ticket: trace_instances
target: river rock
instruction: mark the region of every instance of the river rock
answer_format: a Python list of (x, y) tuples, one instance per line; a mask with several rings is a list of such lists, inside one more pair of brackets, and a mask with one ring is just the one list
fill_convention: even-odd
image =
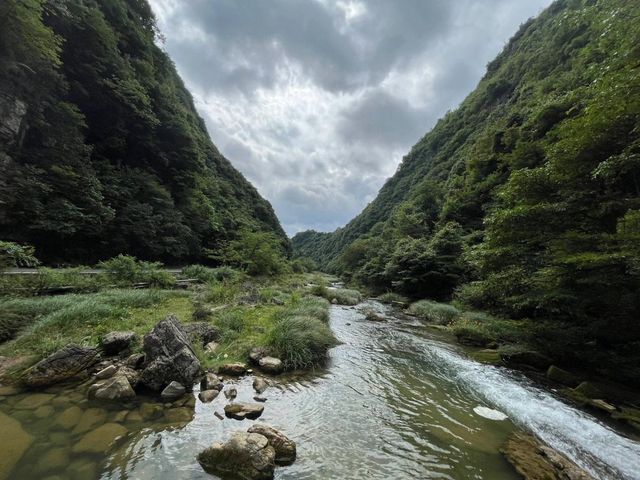
[(27, 395), (15, 404), (13, 408), (17, 410), (33, 410), (49, 403), (50, 403), (54, 396), (53, 394), (36, 393)]
[(227, 363), (229, 364), (224, 364), (218, 367), (218, 373), (223, 375), (236, 376), (240, 376), (246, 373), (247, 369), (246, 364), (242, 363)]
[(262, 414), (264, 410), (264, 406), (260, 404), (254, 403), (234, 403), (226, 405), (224, 408), (225, 414), (228, 418), (233, 418), (238, 420), (249, 419), (255, 419), (259, 418)]
[(136, 339), (136, 334), (131, 331), (114, 331), (102, 336), (100, 345), (105, 354), (109, 356), (117, 355), (122, 352), (129, 349)]
[(161, 399), (164, 401), (172, 401), (177, 399), (183, 396), (186, 392), (185, 387), (176, 381), (172, 381), (161, 393)]
[(84, 457), (85, 458), (80, 458), (71, 462), (65, 470), (65, 480), (84, 480), (97, 478), (97, 470), (98, 464), (92, 459)]
[(258, 365), (260, 360), (265, 357), (269, 356), (270, 352), (268, 348), (264, 347), (254, 347), (250, 350), (249, 357), (252, 364)]
[(157, 418), (163, 415), (163, 408), (161, 405), (153, 403), (144, 403), (140, 406), (139, 411), (142, 417), (145, 421)]
[(75, 444), (72, 450), (74, 454), (83, 453), (100, 453), (104, 454), (117, 440), (127, 434), (128, 430), (124, 427), (116, 423), (107, 423), (84, 435), (79, 442)]
[(0, 479), (9, 479), (15, 466), (33, 442), (33, 437), (24, 431), (21, 426), (20, 422), (0, 412)]
[(211, 389), (212, 390), (207, 390), (201, 391), (198, 395), (199, 399), (204, 403), (209, 403), (215, 399), (219, 394), (220, 392), (219, 390)]
[(200, 387), (201, 385), (201, 390), (209, 390), (214, 389), (219, 391), (223, 389), (224, 385), (219, 379), (217, 375), (209, 372), (205, 374), (205, 375), (201, 382)]
[(480, 332), (470, 329), (462, 329), (455, 333), (458, 342), (464, 345), (480, 347), (484, 347), (493, 341), (492, 339)]
[(124, 402), (133, 399), (136, 395), (128, 379), (123, 375), (118, 375), (112, 378), (95, 384), (89, 387), (88, 394), (89, 399), (111, 402)]
[(94, 348), (90, 348), (73, 345), (69, 345), (42, 360), (32, 367), (27, 370), (23, 375), (22, 380), (27, 387), (34, 388), (41, 388), (72, 379), (82, 374), (86, 374), (87, 370), (97, 362), (98, 358), (98, 350)]
[(282, 432), (270, 426), (261, 423), (257, 423), (248, 429), (248, 433), (256, 433), (262, 435), (267, 438), (269, 443), (275, 450), (275, 463), (283, 465), (287, 465), (293, 463), (296, 458), (296, 444), (282, 433)]
[(255, 377), (253, 383), (253, 387), (256, 392), (260, 394), (264, 392), (269, 386), (269, 384), (264, 378), (260, 377)]
[(226, 478), (235, 477), (247, 480), (269, 480), (273, 478), (275, 466), (275, 451), (265, 436), (255, 433), (235, 432), (226, 443), (216, 443), (199, 454), (197, 460), (206, 472)]
[(152, 390), (159, 391), (174, 380), (185, 386), (192, 386), (201, 374), (201, 365), (194, 352), (190, 340), (182, 328), (180, 323), (175, 316), (170, 315), (157, 324), (151, 332), (144, 337), (144, 347), (146, 363), (140, 379), (141, 383)]
[(206, 344), (204, 348), (205, 352), (209, 355), (214, 355), (220, 344), (214, 341), (215, 342), (210, 342)]
[(54, 425), (59, 426), (67, 430), (71, 429), (73, 426), (77, 424), (82, 416), (83, 412), (79, 407), (74, 405), (68, 408), (58, 415), (54, 421)]
[(116, 373), (117, 369), (118, 368), (114, 365), (110, 365), (101, 370), (95, 375), (97, 379), (101, 380), (111, 378)]
[(235, 399), (237, 396), (237, 391), (236, 387), (231, 386), (224, 390), (224, 394), (227, 399)]
[(525, 366), (529, 366), (534, 368), (543, 370), (548, 368), (552, 362), (550, 358), (536, 351), (529, 350), (517, 351), (511, 351), (507, 350), (501, 353), (501, 359), (508, 365)]
[(366, 320), (376, 322), (383, 322), (387, 320), (381, 315), (377, 312), (371, 308), (368, 308), (363, 311), (363, 313), (365, 316)]
[(84, 433), (90, 430), (96, 426), (104, 423), (107, 419), (108, 413), (105, 409), (99, 408), (89, 408), (85, 410), (72, 431), (73, 436)]
[(571, 373), (556, 366), (550, 365), (546, 373), (547, 378), (553, 381), (572, 387), (576, 386), (579, 382), (578, 377)]
[(171, 408), (164, 411), (165, 416), (166, 420), (170, 423), (185, 423), (190, 421), (193, 417), (193, 410), (189, 408), (185, 407), (181, 407), (177, 408)]
[(54, 414), (55, 410), (52, 405), (43, 405), (35, 410), (34, 412), (34, 416), (40, 419), (42, 419), (50, 417)]
[(192, 344), (198, 344), (203, 346), (220, 339), (220, 333), (214, 326), (206, 322), (192, 322), (188, 323), (182, 324), (184, 331), (188, 336)]
[(277, 358), (268, 356), (260, 359), (259, 363), (260, 369), (267, 373), (274, 374), (280, 374), (284, 370), (284, 366), (281, 360)]
[(142, 353), (134, 353), (136, 354), (132, 354), (126, 359), (125, 364), (128, 367), (136, 370), (142, 367), (144, 363), (145, 359), (145, 355)]
[(573, 389), (573, 392), (589, 399), (602, 398), (603, 394), (596, 386), (589, 382), (581, 382), (577, 387)]
[(5, 386), (0, 386), (0, 396), (3, 397), (13, 396), (16, 395), (22, 391), (18, 388), (12, 385), (7, 385)]
[(44, 455), (39, 458), (35, 468), (36, 471), (42, 474), (62, 470), (69, 464), (71, 449), (67, 447), (56, 447), (46, 452)]
[(526, 480), (595, 480), (590, 475), (561, 454), (540, 442), (533, 436), (519, 432), (514, 432), (508, 439), (502, 451), (507, 459)]

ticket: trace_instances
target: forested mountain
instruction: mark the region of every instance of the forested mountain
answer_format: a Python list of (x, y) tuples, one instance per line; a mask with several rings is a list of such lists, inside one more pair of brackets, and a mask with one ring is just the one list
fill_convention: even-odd
[(35, 245), (38, 256), (46, 261), (91, 262), (123, 252), (141, 257), (176, 262), (216, 257), (222, 245), (234, 240), (240, 230), (271, 232), (286, 249), (289, 244), (271, 207), (213, 145), (188, 93), (168, 56), (155, 44), (158, 36), (152, 11), (146, 0), (2, 0), (0, 8), (0, 238)]
[(587, 327), (599, 341), (640, 339), (640, 65), (640, 3), (628, 0), (558, 0), (537, 18), (524, 23), (499, 56), (488, 65), (487, 72), (477, 87), (456, 110), (447, 114), (413, 148), (373, 202), (348, 225), (332, 233), (302, 232), (293, 238), (294, 251), (375, 290), (397, 289), (414, 297), (455, 298), (473, 308), (484, 308), (511, 318), (535, 318), (561, 320)]

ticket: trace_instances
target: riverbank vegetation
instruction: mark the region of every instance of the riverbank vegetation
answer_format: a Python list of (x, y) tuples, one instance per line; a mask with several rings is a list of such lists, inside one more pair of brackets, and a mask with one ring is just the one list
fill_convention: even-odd
[(458, 109), (449, 113), (411, 149), (394, 176), (383, 186), (377, 198), (346, 226), (333, 233), (304, 232), (293, 238), (294, 253), (313, 257), (321, 267), (375, 293), (394, 290), (415, 300), (427, 298), (437, 302), (457, 302), (466, 310), (488, 311), (492, 315), (481, 322), (467, 321), (459, 326), (498, 339), (512, 332), (529, 341), (530, 332), (552, 356), (640, 386), (640, 371), (629, 367), (638, 360), (640, 340), (640, 248), (640, 79), (639, 70), (640, 4), (623, 1), (557, 0), (537, 18), (526, 22), (487, 69), (486, 75)]
[[(44, 357), (69, 344), (97, 346), (102, 335), (112, 331), (124, 330), (133, 331), (141, 337), (171, 312), (184, 322), (208, 322), (220, 335), (214, 352), (197, 347), (197, 352), (203, 365), (208, 368), (234, 361), (246, 361), (252, 347), (264, 347), (280, 357), (287, 369), (310, 368), (321, 363), (327, 351), (336, 341), (328, 325), (328, 300), (315, 296), (306, 285), (312, 282), (327, 283), (322, 274), (296, 273), (288, 262), (279, 258), (281, 275), (253, 276), (248, 273), (262, 266), (261, 259), (272, 266), (273, 256), (254, 256), (253, 268), (241, 270), (230, 266), (212, 267), (190, 265), (179, 271), (167, 271), (161, 263), (141, 261), (133, 257), (121, 255), (100, 263), (94, 271), (83, 267), (63, 269), (40, 268), (26, 273), (0, 275), (0, 285), (4, 296), (0, 301), (0, 355), (12, 357), (27, 356), (34, 360)], [(4, 262), (9, 266), (17, 266), (14, 260)]]

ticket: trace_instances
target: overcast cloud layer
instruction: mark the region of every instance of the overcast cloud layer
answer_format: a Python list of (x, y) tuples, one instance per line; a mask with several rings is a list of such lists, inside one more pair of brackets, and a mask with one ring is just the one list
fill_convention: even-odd
[(330, 231), (345, 224), (373, 199), (387, 177), (393, 174), (404, 154), (447, 110), (452, 109), (472, 90), (485, 72), (485, 67), (526, 19), (539, 13), (552, 0), (151, 0), (168, 52), (193, 95), (215, 144), (273, 205), (288, 234), (307, 229)]

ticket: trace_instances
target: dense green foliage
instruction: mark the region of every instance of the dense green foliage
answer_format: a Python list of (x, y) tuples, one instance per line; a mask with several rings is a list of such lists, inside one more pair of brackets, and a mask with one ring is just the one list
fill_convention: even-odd
[(156, 45), (157, 35), (153, 14), (146, 0), (71, 0), (59, 3), (42, 0), (3, 0), (0, 4), (0, 184), (0, 238), (34, 245), (41, 260), (90, 263), (124, 253), (147, 259), (175, 262), (206, 259), (215, 263), (228, 243), (237, 240), (237, 231), (267, 232), (275, 239), (273, 247), (285, 251), (289, 245), (271, 207), (214, 147), (188, 93), (168, 56)]
[(447, 299), (453, 297), (473, 308), (487, 309), (509, 319), (549, 320), (581, 329), (572, 341), (593, 340), (597, 345), (640, 340), (640, 79), (640, 3), (623, 0), (558, 0), (537, 18), (524, 23), (499, 56), (489, 64), (485, 77), (457, 110), (449, 113), (411, 149), (396, 173), (382, 188), (377, 198), (354, 220), (334, 233), (303, 232), (293, 239), (295, 254), (312, 257), (324, 268), (381, 292), (392, 288), (416, 298)]
[(33, 247), (20, 245), (13, 242), (9, 242), (0, 240), (0, 272), (9, 268), (22, 267), (36, 267), (40, 262), (35, 256), (35, 252)]

